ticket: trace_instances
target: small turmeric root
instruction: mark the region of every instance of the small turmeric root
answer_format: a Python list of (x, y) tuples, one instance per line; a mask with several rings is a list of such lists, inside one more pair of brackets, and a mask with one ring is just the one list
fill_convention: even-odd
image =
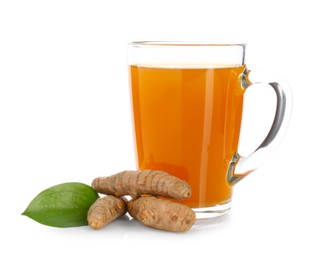
[(127, 205), (129, 214), (135, 219), (136, 219), (143, 223), (144, 225), (158, 229), (170, 231), (181, 232), (187, 231), (191, 228), (194, 223), (196, 219), (194, 211), (190, 208), (184, 205), (167, 200), (158, 198), (151, 196), (144, 196), (134, 200), (128, 201)]
[(122, 198), (117, 198), (113, 196), (104, 196), (106, 197), (99, 198), (93, 203), (89, 209), (87, 217), (88, 223), (91, 228), (95, 229), (99, 229), (105, 226), (119, 217), (127, 213), (126, 199)]
[(134, 199), (138, 197), (143, 194), (150, 194), (156, 196), (161, 196), (171, 198), (178, 200), (186, 199), (191, 196), (191, 189), (188, 183), (176, 177), (171, 175), (164, 171), (156, 170), (143, 170), (139, 171), (125, 171), (106, 177), (99, 177), (93, 180), (92, 185), (97, 192), (109, 195), (113, 195), (119, 197), (126, 195), (130, 195)]

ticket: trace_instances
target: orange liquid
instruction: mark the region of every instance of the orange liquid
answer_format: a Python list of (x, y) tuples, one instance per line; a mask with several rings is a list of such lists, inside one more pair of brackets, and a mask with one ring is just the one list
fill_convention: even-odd
[(242, 112), (243, 95), (244, 91), (240, 84), (240, 76), (246, 66), (223, 68), (168, 68), (131, 66), (132, 101), (138, 169), (157, 169), (164, 170), (187, 181), (192, 187), (192, 195), (187, 201), (180, 201), (193, 208), (213, 206), (231, 201), (232, 189), (227, 180), (226, 174), (230, 160), (237, 150)]

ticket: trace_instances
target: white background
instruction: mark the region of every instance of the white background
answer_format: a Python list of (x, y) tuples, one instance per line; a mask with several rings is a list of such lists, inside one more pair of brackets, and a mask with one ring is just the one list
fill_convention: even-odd
[[(311, 169), (311, 87), (311, 72), (312, 46), (311, 29), (312, 19), (310, 1), (298, 0), (294, 1), (206, 0), (169, 0), (59, 1), (25, 1), (5, 0), (0, 2), (0, 167), (1, 185), (0, 192), (1, 212), (0, 217), (1, 259), (104, 259), (110, 258), (119, 259), (186, 259), (190, 258), (221, 259), (283, 259), (312, 259)], [(133, 148), (127, 64), (127, 43), (136, 40), (218, 40), (248, 42), (246, 61), (249, 69), (265, 69), (273, 71), (285, 77), (292, 88), (294, 100), (292, 118), (288, 131), (280, 146), (265, 164), (236, 186), (231, 213), (219, 219), (198, 222), (188, 233), (178, 234), (154, 230), (124, 218), (99, 231), (93, 231), (87, 227), (60, 229), (43, 226), (24, 216), (20, 215), (35, 196), (44, 189), (63, 182), (76, 181), (89, 184), (96, 176), (112, 174), (122, 170), (135, 168)], [(267, 131), (265, 121), (268, 101), (263, 97), (255, 102), (253, 122), (249, 132), (251, 141)]]

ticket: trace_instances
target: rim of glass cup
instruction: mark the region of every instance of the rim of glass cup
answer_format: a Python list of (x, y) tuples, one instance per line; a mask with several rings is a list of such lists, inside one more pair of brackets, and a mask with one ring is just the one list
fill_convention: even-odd
[(199, 67), (222, 67), (220, 68), (227, 67), (240, 66), (245, 64), (245, 53), (246, 43), (230, 42), (195, 41), (135, 41), (128, 44), (128, 65), (155, 67), (161, 66), (166, 67)]
[(151, 47), (155, 46), (156, 47), (164, 46), (168, 47), (172, 46), (173, 47), (177, 47), (181, 46), (185, 47), (189, 46), (190, 47), (200, 46), (207, 47), (212, 46), (210, 47), (216, 46), (220, 47), (225, 46), (223, 47), (237, 46), (246, 47), (247, 45), (246, 43), (240, 42), (224, 42), (204, 41), (134, 41), (127, 44), (133, 47)]

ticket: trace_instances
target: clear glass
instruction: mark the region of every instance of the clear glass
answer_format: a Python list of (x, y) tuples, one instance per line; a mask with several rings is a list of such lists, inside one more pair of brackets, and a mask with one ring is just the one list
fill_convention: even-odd
[(144, 66), (186, 67), (199, 67), (216, 66), (218, 67), (244, 65), (245, 49), (246, 45), (242, 43), (228, 43), (224, 44), (218, 43), (192, 42), (134, 42), (129, 44), (128, 59), (129, 65)]
[(134, 132), (135, 136), (137, 167), (141, 169), (155, 169), (164, 170), (190, 183), (192, 190), (191, 198), (181, 202), (193, 208), (198, 219), (219, 216), (229, 211), (231, 203), (233, 185), (257, 168), (274, 150), (284, 134), (290, 117), (291, 95), (289, 88), (286, 84), (280, 84), (274, 81), (265, 83), (273, 88), (276, 94), (277, 103), (275, 117), (271, 128), (265, 139), (253, 153), (246, 157), (240, 156), (238, 150), (243, 104), (244, 93), (246, 89), (253, 85), (248, 78), (249, 73), (244, 62), (245, 58), (246, 45), (241, 43), (180, 42), (134, 42), (129, 44), (128, 56), (130, 73)]

